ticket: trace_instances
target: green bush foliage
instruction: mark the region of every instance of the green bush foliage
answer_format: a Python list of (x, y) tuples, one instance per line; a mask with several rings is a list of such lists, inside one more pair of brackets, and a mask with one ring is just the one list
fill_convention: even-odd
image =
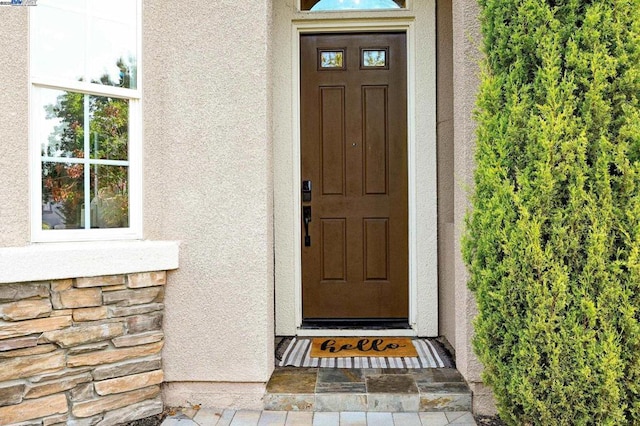
[(494, 390), (501, 418), (509, 424), (579, 425), (640, 424), (640, 0), (480, 0), (485, 57), (476, 118), (478, 122), (475, 185), (463, 248), (470, 275), (469, 287), (476, 296), (479, 312), (475, 324), (474, 348), (484, 366), (483, 380)]

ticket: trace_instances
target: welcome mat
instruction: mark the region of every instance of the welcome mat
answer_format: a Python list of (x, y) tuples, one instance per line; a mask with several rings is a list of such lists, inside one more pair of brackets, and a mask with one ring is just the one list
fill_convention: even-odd
[(313, 338), (311, 346), (310, 357), (315, 358), (336, 358), (359, 357), (417, 357), (418, 353), (412, 343), (410, 338), (378, 338), (376, 337), (368, 338), (347, 337), (349, 338)]
[(320, 358), (311, 356), (312, 338), (293, 338), (282, 341), (278, 348), (285, 348), (277, 351), (277, 366), (340, 368), (454, 368), (455, 364), (442, 345), (434, 339), (410, 339), (411, 343), (417, 352), (417, 356), (385, 356), (381, 357), (367, 356), (327, 357)]

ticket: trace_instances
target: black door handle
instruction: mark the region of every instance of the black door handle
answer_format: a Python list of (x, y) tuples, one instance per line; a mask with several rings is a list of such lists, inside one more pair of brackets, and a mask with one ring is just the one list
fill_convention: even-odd
[(311, 207), (309, 206), (303, 206), (303, 218), (305, 230), (305, 236), (304, 245), (307, 247), (311, 246), (311, 241), (309, 233), (309, 223), (311, 220)]

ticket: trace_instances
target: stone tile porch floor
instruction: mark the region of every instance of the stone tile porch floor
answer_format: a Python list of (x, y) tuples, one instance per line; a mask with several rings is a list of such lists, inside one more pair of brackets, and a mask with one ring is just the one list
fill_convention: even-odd
[(188, 411), (166, 419), (161, 426), (220, 425), (242, 426), (271, 425), (345, 425), (362, 426), (373, 425), (407, 426), (414, 425), (476, 425), (471, 411), (471, 392), (458, 371), (454, 369), (439, 368), (427, 369), (352, 369), (277, 367), (267, 385), (263, 411), (202, 409), (198, 411)]
[(451, 425), (465, 426), (477, 425), (470, 412), (405, 412), (401, 413), (381, 412), (334, 412), (284, 411), (219, 410), (207, 408), (202, 408), (197, 411), (193, 411), (189, 414), (181, 413), (175, 416), (167, 417), (161, 426), (308, 426), (440, 426)]

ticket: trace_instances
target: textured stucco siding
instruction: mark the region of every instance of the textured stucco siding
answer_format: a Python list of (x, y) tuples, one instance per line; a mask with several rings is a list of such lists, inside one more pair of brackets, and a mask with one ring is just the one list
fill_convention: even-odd
[[(181, 240), (181, 265), (172, 276), (166, 295), (164, 366), (166, 382), (172, 383), (165, 391), (166, 397), (175, 402), (193, 395), (218, 394), (219, 385), (213, 385), (209, 391), (190, 382), (267, 382), (273, 367), (273, 274), (272, 197), (269, 74), (270, 2), (254, 0), (241, 2), (230, 0), (200, 3), (145, 0), (143, 35), (144, 63), (143, 74), (145, 162), (145, 239)], [(259, 399), (261, 392), (254, 392), (249, 398)]]
[[(145, 240), (180, 240), (180, 270), (172, 273), (167, 298), (166, 330), (172, 337), (165, 347), (166, 380), (170, 382), (235, 382), (264, 383), (269, 377), (273, 363), (273, 263), (271, 111), (270, 96), (270, 1), (219, 1), (199, 4), (145, 0), (143, 4), (143, 43), (142, 60), (143, 90), (144, 214)], [(0, 74), (3, 84), (0, 93), (0, 133), (2, 137), (0, 164), (4, 179), (0, 188), (0, 247), (16, 247), (29, 245), (29, 135), (28, 8), (2, 7), (0, 13)], [(260, 392), (251, 392), (251, 398), (260, 398)]]
[(0, 70), (0, 170), (2, 174), (0, 181), (0, 247), (25, 245), (29, 240), (29, 152), (28, 147), (29, 75), (28, 71), (29, 53), (28, 20), (28, 7), (0, 7)]
[(482, 366), (472, 350), (473, 319), (477, 313), (475, 300), (467, 287), (468, 273), (461, 254), (461, 240), (464, 230), (464, 219), (469, 206), (469, 199), (473, 186), (475, 134), (476, 126), (473, 116), (477, 91), (480, 79), (480, 64), (482, 57), (480, 50), (481, 40), (478, 3), (473, 0), (452, 0), (453, 33), (453, 113), (455, 133), (454, 138), (454, 169), (455, 183), (454, 187), (455, 227), (454, 239), (455, 273), (455, 338), (453, 344), (456, 350), (456, 366), (469, 383), (474, 393), (474, 411), (481, 413), (491, 413), (496, 411), (491, 391), (481, 383)]
[(454, 141), (453, 98), (452, 17), (452, 5), (451, 0), (438, 0), (436, 5), (437, 23), (437, 108), (438, 194), (438, 258), (439, 304), (442, 308), (439, 312), (439, 334), (445, 336), (451, 343), (455, 338), (455, 310), (448, 308), (455, 304), (454, 236)]

